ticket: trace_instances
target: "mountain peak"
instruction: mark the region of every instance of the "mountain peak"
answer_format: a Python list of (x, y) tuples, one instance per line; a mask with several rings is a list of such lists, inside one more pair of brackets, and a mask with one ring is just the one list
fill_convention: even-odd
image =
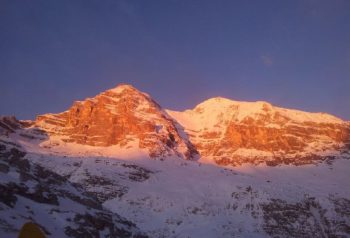
[[(239, 164), (257, 161), (255, 157), (262, 158), (260, 162), (267, 158), (274, 158), (273, 160), (278, 160), (285, 157), (294, 158), (290, 161), (286, 160), (285, 163), (309, 163), (320, 158), (324, 158), (323, 155), (332, 151), (346, 151), (350, 144), (350, 131), (347, 125), (340, 119), (325, 113), (314, 113), (274, 106), (267, 102), (263, 101), (248, 102), (231, 100), (226, 98), (216, 97), (207, 100), (197, 105), (194, 109), (181, 112), (171, 111), (167, 111), (185, 130), (188, 134), (190, 139), (194, 144), (202, 157), (212, 160), (220, 164)], [(305, 155), (314, 154), (310, 158)]]
[(311, 122), (320, 123), (343, 123), (345, 122), (341, 119), (329, 114), (321, 112), (309, 112), (293, 109), (284, 108), (272, 105), (271, 103), (264, 101), (256, 101), (252, 102), (244, 101), (237, 101), (226, 98), (220, 97), (215, 97), (206, 100), (196, 106), (192, 111), (203, 114), (205, 111), (208, 116), (213, 116), (213, 114), (229, 114), (235, 112), (234, 116), (240, 121), (248, 117), (256, 117), (256, 115), (269, 114), (273, 115), (277, 113), (279, 115), (294, 121), (302, 123), (307, 121)]
[(72, 107), (63, 113), (55, 114), (47, 114), (38, 116), (35, 125), (42, 128), (50, 135), (61, 137), (63, 142), (71, 142), (79, 144), (99, 147), (118, 146), (123, 149), (130, 148), (137, 148), (141, 150), (145, 150), (149, 152), (150, 157), (162, 157), (170, 155), (177, 155), (190, 159), (195, 159), (196, 152), (188, 140), (181, 134), (173, 121), (153, 99), (149, 95), (138, 90), (131, 85), (125, 84), (121, 84), (116, 87), (105, 91), (92, 98), (75, 102)]
[(126, 90), (129, 91), (136, 91), (142, 93), (132, 85), (130, 84), (118, 84), (117, 86), (111, 89), (107, 90), (107, 91), (119, 94), (120, 93), (121, 93)]
[(210, 98), (202, 102), (196, 106), (195, 105), (195, 109), (204, 108), (208, 108), (221, 106), (228, 105), (232, 104), (234, 101), (230, 99), (217, 96), (219, 97), (216, 97)]
[(242, 105), (246, 105), (251, 108), (262, 109), (271, 108), (274, 106), (270, 103), (265, 101), (245, 102), (247, 101), (237, 101), (227, 98), (218, 96), (218, 97), (209, 98), (196, 106), (195, 109), (198, 108), (204, 108), (208, 109), (214, 107), (214, 108), (219, 107), (224, 107), (236, 105), (237, 106)]

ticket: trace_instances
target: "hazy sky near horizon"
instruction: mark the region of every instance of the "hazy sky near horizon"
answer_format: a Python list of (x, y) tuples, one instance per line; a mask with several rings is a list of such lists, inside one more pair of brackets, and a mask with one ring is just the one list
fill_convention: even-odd
[(0, 115), (15, 115), (21, 119), (32, 119), (38, 114), (63, 111), (70, 107), (74, 101), (93, 96), (120, 83), (128, 83), (150, 94), (162, 107), (179, 110), (189, 109), (209, 97), (220, 96), (236, 100), (251, 101), (263, 100), (279, 106), (315, 112), (327, 112), (350, 121), (350, 0), (248, 0), (235, 1), (179, 0), (160, 1), (114, 0), (0, 0)]

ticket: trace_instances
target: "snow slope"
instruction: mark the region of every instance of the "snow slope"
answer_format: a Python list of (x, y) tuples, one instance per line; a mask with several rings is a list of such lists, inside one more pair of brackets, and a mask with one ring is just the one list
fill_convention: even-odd
[[(342, 214), (342, 209), (348, 209), (350, 204), (350, 191), (349, 176), (350, 160), (340, 159), (330, 164), (324, 163), (319, 165), (270, 167), (266, 165), (225, 168), (174, 158), (162, 161), (147, 158), (135, 160), (123, 160), (115, 158), (91, 157), (70, 157), (27, 155), (31, 160), (38, 164), (69, 178), (71, 182), (82, 184), (89, 191), (97, 194), (105, 209), (117, 213), (136, 224), (143, 231), (151, 237), (267, 237), (271, 236), (292, 237), (288, 234), (304, 234), (305, 237), (315, 236), (322, 237), (319, 227), (323, 227), (328, 236), (335, 235), (349, 235), (347, 228), (350, 224), (349, 213)], [(291, 218), (286, 215), (285, 222), (286, 227), (274, 227), (276, 215), (283, 212), (293, 214), (296, 218)]]
[(0, 141), (0, 223), (1, 237), (18, 237), (19, 231), (24, 224), (30, 221), (39, 225), (47, 237), (98, 237), (102, 236), (117, 237), (145, 237), (134, 224), (117, 214), (104, 209), (102, 205), (93, 193), (89, 193), (81, 184), (70, 182), (66, 177), (59, 175), (56, 171), (48, 169), (33, 162), (35, 155), (26, 153), (21, 146), (9, 141)]

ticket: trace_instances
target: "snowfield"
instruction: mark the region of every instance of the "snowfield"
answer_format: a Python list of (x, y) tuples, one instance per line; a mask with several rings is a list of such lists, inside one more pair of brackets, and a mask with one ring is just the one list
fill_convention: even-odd
[[(105, 209), (118, 214), (137, 225), (137, 227), (151, 237), (267, 237), (271, 236), (296, 237), (303, 232), (305, 237), (315, 234), (319, 237), (327, 237), (331, 235), (349, 236), (350, 182), (349, 170), (350, 166), (350, 161), (346, 159), (341, 159), (328, 163), (300, 166), (284, 165), (275, 167), (246, 165), (238, 167), (229, 167), (223, 168), (215, 165), (183, 160), (175, 157), (164, 160), (152, 160), (146, 157), (137, 159), (125, 159), (98, 157), (88, 157), (27, 154), (27, 158), (36, 163), (69, 178), (70, 182), (83, 185), (87, 191), (95, 193), (99, 198)], [(278, 225), (279, 220), (276, 214), (286, 214), (285, 228)], [(332, 223), (341, 225), (333, 226)]]

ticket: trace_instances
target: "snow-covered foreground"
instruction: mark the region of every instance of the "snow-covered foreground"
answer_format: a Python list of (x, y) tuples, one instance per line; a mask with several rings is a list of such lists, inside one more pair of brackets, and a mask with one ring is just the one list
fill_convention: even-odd
[(219, 167), (214, 165), (188, 161), (176, 158), (168, 158), (164, 160), (152, 160), (148, 158), (134, 160), (130, 159), (126, 160), (116, 158), (65, 156), (28, 153), (25, 158), (69, 178), (70, 182), (81, 184), (88, 191), (96, 194), (105, 208), (122, 216), (136, 224), (138, 228), (152, 237), (267, 237), (271, 236), (290, 237), (310, 237), (349, 236), (350, 232), (350, 161), (343, 159), (336, 160), (331, 163), (325, 163), (316, 165), (271, 167), (267, 166), (245, 166), (230, 168)]
[(320, 163), (299, 166), (291, 165), (268, 166), (247, 164), (236, 167), (221, 167), (208, 160), (188, 161), (176, 156), (159, 159), (152, 159), (143, 151), (132, 146), (121, 149), (117, 146), (97, 147), (72, 143), (62, 143), (59, 139), (42, 140), (13, 134), (0, 140), (0, 174), (1, 178), (0, 217), (0, 229), (6, 233), (6, 237), (14, 237), (21, 225), (28, 220), (38, 223), (44, 227), (48, 236), (72, 237), (99, 236), (118, 234), (122, 237), (161, 237), (202, 237), (350, 237), (350, 159), (338, 157)]

